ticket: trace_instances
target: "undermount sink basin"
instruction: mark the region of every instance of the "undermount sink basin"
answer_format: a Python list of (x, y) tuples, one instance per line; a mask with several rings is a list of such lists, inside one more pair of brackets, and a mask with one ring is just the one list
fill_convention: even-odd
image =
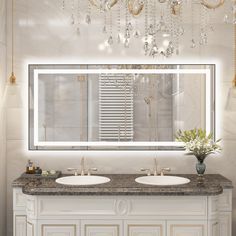
[(94, 176), (71, 176), (63, 177), (56, 179), (56, 182), (60, 184), (67, 185), (81, 186), (84, 185), (94, 185), (106, 183), (110, 181), (110, 179), (106, 177), (100, 176), (96, 176), (92, 175)]
[(144, 177), (139, 177), (135, 179), (136, 182), (141, 184), (152, 185), (164, 186), (169, 185), (180, 185), (189, 183), (191, 181), (188, 179), (183, 177), (171, 176), (142, 176)]

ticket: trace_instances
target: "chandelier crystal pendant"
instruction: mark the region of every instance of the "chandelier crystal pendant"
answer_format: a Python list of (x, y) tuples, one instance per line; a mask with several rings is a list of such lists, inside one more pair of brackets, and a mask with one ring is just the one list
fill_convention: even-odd
[[(81, 29), (82, 21), (88, 25), (96, 24), (96, 27), (100, 27), (107, 47), (116, 47), (123, 44), (123, 46), (126, 50), (139, 40), (143, 45), (142, 49), (144, 54), (148, 56), (155, 57), (159, 56), (170, 57), (178, 54), (185, 49), (194, 50), (195, 48), (207, 45), (209, 34), (214, 32), (211, 22), (211, 15), (215, 14), (217, 9), (225, 5), (225, 0), (193, 0), (189, 1), (179, 0), (62, 0), (61, 5), (62, 10), (71, 10), (71, 24), (77, 26), (76, 30), (78, 35), (82, 35)], [(188, 45), (181, 45), (183, 37), (191, 37)], [(197, 18), (192, 16), (200, 16), (199, 22), (195, 22)], [(226, 13), (224, 21), (227, 22), (228, 16)], [(231, 7), (236, 13), (236, 5)], [(191, 29), (188, 28), (190, 24)], [(182, 22), (188, 22), (188, 24)]]

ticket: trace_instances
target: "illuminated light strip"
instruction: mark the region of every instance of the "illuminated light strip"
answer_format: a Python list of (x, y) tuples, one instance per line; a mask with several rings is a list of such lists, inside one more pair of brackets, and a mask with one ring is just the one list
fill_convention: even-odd
[(38, 109), (39, 111), (38, 106), (39, 97), (38, 92), (38, 78), (39, 74), (35, 69), (34, 74), (34, 145), (37, 146), (38, 141), (39, 143), (38, 136)]
[(114, 146), (118, 147), (123, 146), (139, 146), (137, 145), (144, 146), (171, 146), (182, 147), (184, 143), (180, 142), (174, 142), (174, 144), (173, 146), (173, 142), (103, 142), (105, 141), (101, 142), (43, 142), (39, 141), (38, 143), (37, 141), (37, 146), (51, 146), (49, 147), (58, 146), (71, 146), (69, 147), (76, 146)]
[(211, 125), (211, 110), (210, 108), (211, 100), (207, 98), (211, 95), (210, 87), (211, 83), (210, 78), (211, 73), (210, 69), (157, 69), (159, 70), (153, 69), (144, 70), (142, 69), (54, 69), (35, 69), (34, 72), (34, 146), (50, 147), (65, 146), (63, 147), (80, 146), (95, 146), (99, 147), (106, 146), (114, 146), (118, 147), (123, 146), (172, 146), (180, 147), (183, 146), (183, 142), (120, 142), (46, 142), (42, 142), (38, 140), (38, 101), (39, 97), (38, 92), (38, 80), (40, 74), (206, 74), (206, 99), (205, 97), (206, 105), (206, 115), (206, 131), (210, 133)]
[(211, 97), (211, 73), (209, 69), (206, 73), (206, 80), (205, 84), (206, 82), (205, 94), (206, 98), (205, 96), (205, 107), (206, 105), (205, 109), (206, 109), (205, 111), (206, 121), (205, 120), (206, 124), (206, 132), (209, 133), (211, 132), (211, 103), (214, 102), (210, 100), (212, 99), (207, 99)]
[(38, 74), (179, 74), (177, 73), (186, 74), (206, 74), (208, 70), (210, 73), (210, 69), (35, 69), (34, 72)]

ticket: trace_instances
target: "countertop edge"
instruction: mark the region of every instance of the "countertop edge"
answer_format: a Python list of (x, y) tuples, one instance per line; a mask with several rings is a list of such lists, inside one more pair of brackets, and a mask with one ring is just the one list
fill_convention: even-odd
[(44, 179), (46, 178), (38, 179), (26, 178), (20, 177), (14, 181), (13, 180), (12, 187), (15, 188), (22, 188), (22, 193), (33, 196), (102, 196), (113, 196), (117, 195), (122, 196), (213, 196), (220, 195), (224, 189), (232, 189), (233, 187), (232, 182), (226, 178), (218, 174), (205, 176), (205, 181), (202, 185), (198, 183), (196, 175), (186, 174), (185, 175), (177, 174), (177, 176), (183, 176), (187, 177), (191, 179), (191, 184), (182, 186), (146, 186), (135, 183), (133, 181), (135, 177), (141, 175), (132, 175), (134, 174), (127, 175), (118, 174), (114, 175), (103, 175), (108, 176), (112, 179), (109, 185), (104, 184), (103, 186), (87, 186), (83, 187), (67, 186), (62, 186), (55, 183), (55, 179)]

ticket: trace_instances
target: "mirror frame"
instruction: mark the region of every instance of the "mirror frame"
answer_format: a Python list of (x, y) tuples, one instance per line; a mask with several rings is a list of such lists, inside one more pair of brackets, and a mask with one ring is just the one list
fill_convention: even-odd
[[(124, 67), (135, 66), (159, 66), (160, 69), (88, 69), (89, 66), (98, 66), (102, 67), (106, 66), (111, 67), (119, 64), (110, 65), (100, 64), (101, 65), (87, 64), (74, 64), (70, 65), (66, 64), (58, 64), (54, 65), (46, 64), (29, 64), (28, 67), (29, 76), (28, 103), (29, 118), (28, 123), (28, 146), (29, 150), (46, 150), (44, 151), (53, 150), (103, 150), (132, 150), (130, 151), (139, 150), (184, 150), (182, 142), (146, 142), (142, 141), (134, 142), (136, 141), (128, 142), (100, 142), (102, 141), (94, 142), (49, 142), (45, 141), (43, 142), (38, 140), (38, 100), (39, 96), (38, 91), (38, 80), (40, 74), (73, 74), (77, 73), (82, 74), (110, 74), (120, 73), (129, 74), (127, 73), (135, 74), (139, 73), (143, 74), (164, 73), (172, 74), (176, 73), (185, 74), (206, 74), (206, 98), (210, 96), (210, 99), (206, 99), (206, 132), (212, 132), (215, 141), (215, 64), (156, 64), (143, 64), (139, 65), (135, 64), (125, 64)], [(206, 69), (181, 69), (177, 67), (182, 65), (185, 66), (210, 66)], [(176, 66), (176, 69), (161, 69), (164, 66)], [(31, 141), (33, 134), (33, 146)], [(33, 132), (31, 126), (32, 122), (33, 124)], [(32, 108), (33, 110), (33, 121), (32, 118)], [(31, 90), (33, 86), (33, 92)]]

